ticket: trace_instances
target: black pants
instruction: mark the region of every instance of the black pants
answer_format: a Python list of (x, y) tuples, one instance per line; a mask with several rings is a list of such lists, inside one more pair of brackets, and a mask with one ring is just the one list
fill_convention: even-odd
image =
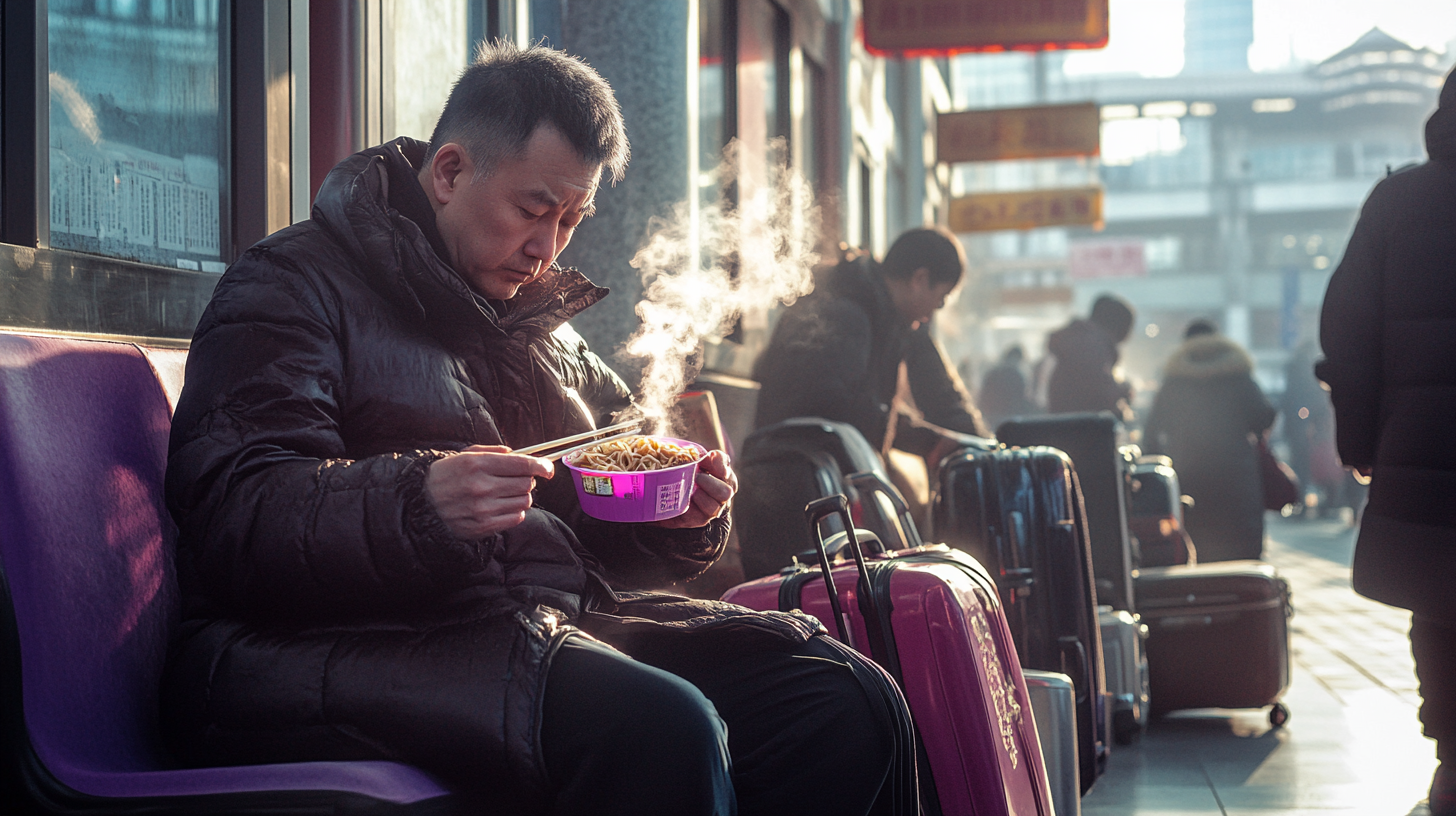
[(569, 640), (555, 658), (548, 676), (542, 730), (543, 755), (555, 799), (552, 814), (722, 816), (778, 813), (855, 815), (888, 812), (890, 795), (880, 796), (895, 753), (895, 738), (882, 701), (872, 699), (839, 650), (815, 637), (802, 646), (754, 652), (638, 655), (654, 667), (587, 640)]
[(1420, 718), (1425, 736), (1437, 741), (1438, 755), (1443, 762), (1450, 761), (1456, 764), (1456, 628), (1417, 615), (1413, 617), (1410, 636), (1421, 698)]

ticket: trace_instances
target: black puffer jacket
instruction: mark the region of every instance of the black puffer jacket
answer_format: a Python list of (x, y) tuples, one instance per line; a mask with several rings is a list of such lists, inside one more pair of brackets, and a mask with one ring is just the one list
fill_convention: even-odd
[(1231, 340), (1219, 335), (1202, 335), (1184, 341), (1169, 359), (1144, 431), (1147, 452), (1171, 456), (1183, 491), (1194, 499), (1194, 505), (1186, 511), (1185, 522), (1201, 562), (1262, 557), (1264, 511), (1260, 472), (1254, 440), (1271, 426), (1277, 413), (1253, 378), (1253, 363), (1248, 353)]
[(1321, 317), (1320, 339), (1326, 357), (1316, 372), (1331, 388), (1340, 458), (1348, 466), (1374, 468), (1354, 560), (1353, 583), (1359, 593), (1456, 626), (1456, 457), (1456, 78), (1447, 77), (1438, 108), (1426, 124), (1427, 163), (1395, 173), (1378, 183), (1367, 199), (1344, 256), (1328, 285)]
[[(785, 310), (768, 346), (755, 363), (754, 378), (762, 384), (754, 426), (762, 427), (793, 417), (819, 417), (853, 424), (875, 448), (882, 448), (895, 419), (893, 446), (922, 455), (930, 453), (938, 438), (931, 426), (966, 434), (989, 436), (973, 402), (926, 325), (914, 331), (897, 312), (889, 291), (871, 258), (862, 256), (843, 261), (824, 276), (814, 293)], [(913, 400), (924, 421), (893, 413), (902, 361)]]
[(455, 539), (436, 514), (423, 487), (429, 463), (472, 444), (527, 445), (588, 428), (588, 410), (621, 407), (628, 394), (622, 383), (563, 322), (607, 294), (573, 270), (556, 269), (505, 304), (479, 299), (437, 255), (419, 227), (392, 207), (387, 168), (421, 161), (423, 144), (401, 140), (347, 158), (327, 177), (310, 220), (281, 231), (248, 250), (223, 278), (196, 331), (172, 431), (166, 498), (180, 529), (178, 568), (186, 617), (173, 647), (163, 691), (164, 726), (179, 754), (201, 764), (388, 757), (421, 766), (504, 807), (539, 804), (544, 782), (537, 740), (545, 672), (559, 642), (583, 628), (629, 651), (636, 639), (685, 637), (702, 649), (752, 639), (804, 641), (818, 628), (813, 620), (663, 596), (627, 597), (613, 590), (688, 578), (707, 568), (723, 549), (726, 520), (695, 531), (604, 523), (583, 516), (564, 468), (540, 489), (525, 524), (477, 541)]

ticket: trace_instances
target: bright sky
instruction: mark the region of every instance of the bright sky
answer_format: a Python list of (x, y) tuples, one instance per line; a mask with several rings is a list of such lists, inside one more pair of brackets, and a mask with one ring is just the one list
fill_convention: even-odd
[[(1456, 40), (1456, 0), (1254, 0), (1254, 39), (1249, 61), (1255, 70), (1278, 70), (1296, 63), (1315, 63), (1343, 49), (1374, 26), (1416, 47), (1428, 47), (1444, 53)], [(1110, 42), (1106, 49), (1094, 52), (1072, 52), (1064, 65), (1068, 75), (1130, 72), (1153, 76), (1175, 75), (1182, 67), (1183, 3), (1179, 0), (1110, 0)]]

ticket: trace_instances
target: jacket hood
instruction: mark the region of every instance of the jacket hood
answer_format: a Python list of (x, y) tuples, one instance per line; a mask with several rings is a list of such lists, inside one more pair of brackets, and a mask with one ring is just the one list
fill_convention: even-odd
[(1186, 340), (1170, 357), (1164, 372), (1166, 378), (1204, 379), (1234, 375), (1248, 375), (1253, 373), (1253, 361), (1247, 352), (1232, 340), (1219, 335), (1205, 335)]
[(910, 326), (900, 316), (894, 305), (890, 292), (877, 268), (877, 262), (868, 256), (861, 257), (843, 262), (834, 267), (823, 280), (821, 288), (828, 296), (846, 299), (857, 304), (870, 316), (875, 331), (889, 337), (894, 335), (897, 329), (909, 332)]
[(1430, 159), (1456, 160), (1456, 68), (1447, 77), (1440, 96), (1438, 109), (1427, 121), (1425, 131), (1427, 150)]
[(423, 163), (427, 144), (405, 136), (346, 158), (328, 174), (321, 186), (311, 216), (343, 246), (372, 287), (422, 321), (497, 333), (532, 327), (548, 333), (608, 294), (609, 289), (597, 286), (575, 269), (563, 269), (555, 265), (545, 274), (523, 287), (511, 301), (489, 301), (475, 293), (455, 270), (439, 257), (419, 226), (392, 207), (389, 200), (389, 165), (403, 163), (412, 171)]

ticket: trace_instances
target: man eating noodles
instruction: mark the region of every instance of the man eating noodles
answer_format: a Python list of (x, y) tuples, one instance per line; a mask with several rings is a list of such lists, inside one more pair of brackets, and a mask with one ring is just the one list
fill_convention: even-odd
[(608, 293), (554, 260), (592, 209), (600, 176), (621, 177), (629, 151), (612, 89), (592, 69), (558, 50), (487, 45), (455, 85), (429, 144), (402, 138), (346, 158), (324, 180), (310, 218), (248, 248), (222, 278), (194, 336), (170, 445), (166, 494), (180, 531), (177, 559), (185, 610), (163, 680), (163, 727), (176, 754), (200, 765), (382, 758), (419, 765), (485, 812), (566, 814), (911, 813), (916, 803), (913, 750), (902, 698), (882, 670), (827, 637), (813, 618), (633, 591), (700, 574), (722, 553), (736, 478), (721, 452), (706, 457), (687, 513), (662, 524), (616, 524), (585, 517), (567, 478), (554, 478), (551, 462), (512, 450), (579, 432), (627, 402), (629, 390), (565, 323)]

